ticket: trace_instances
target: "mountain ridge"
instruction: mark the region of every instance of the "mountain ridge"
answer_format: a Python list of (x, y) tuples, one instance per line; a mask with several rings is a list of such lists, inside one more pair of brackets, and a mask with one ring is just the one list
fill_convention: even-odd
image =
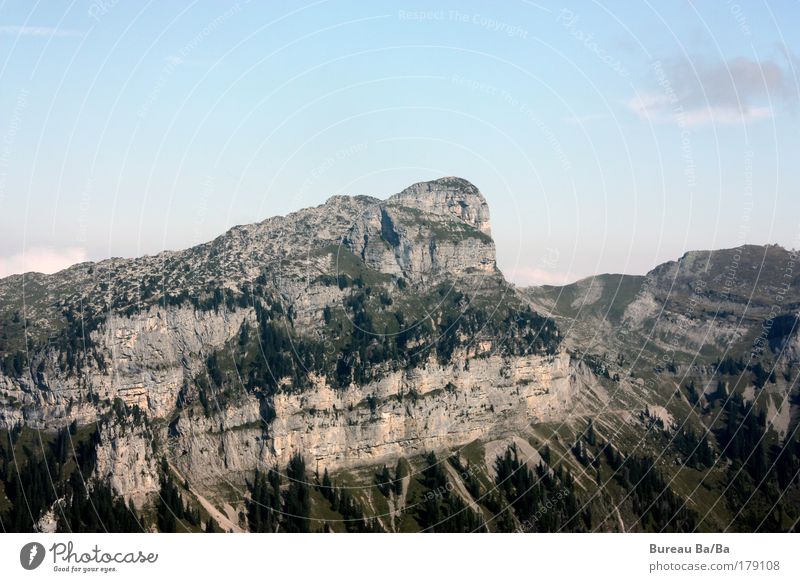
[[(255, 531), (307, 530), (286, 515), (273, 519), (252, 504), (318, 521), (324, 531), (414, 531), (438, 527), (444, 512), (452, 517), (452, 531), (559, 530), (595, 526), (607, 531), (722, 530), (742, 501), (720, 488), (725, 504), (694, 498), (686, 472), (706, 471), (718, 483), (736, 481), (728, 473), (745, 460), (730, 451), (757, 445), (725, 430), (726, 423), (756, 417), (745, 438), (758, 435), (764, 462), (774, 462), (783, 488), (800, 462), (793, 439), (800, 419), (796, 382), (800, 364), (800, 339), (795, 326), (800, 305), (792, 252), (776, 247), (751, 246), (714, 252), (697, 251), (656, 267), (646, 276), (602, 275), (560, 287), (515, 288), (497, 268), (488, 205), (477, 187), (464, 180), (450, 177), (415, 184), (388, 198), (333, 196), (322, 205), (231, 229), (209, 242), (165, 255), (85, 263), (55, 274), (29, 277), (23, 294), (8, 278), (0, 281), (0, 427), (10, 443), (38, 438), (48, 442), (43, 459), (30, 450), (0, 448), (0, 475), (11, 509), (0, 494), (0, 520), (10, 510), (16, 521), (25, 520), (8, 459), (27, 457), (26, 472), (42, 464), (57, 475), (57, 495), (43, 491), (33, 527), (45, 530), (81, 504), (76, 470), (92, 490), (123, 501), (138, 516), (159, 513), (158, 530), (174, 527), (159, 499), (179, 504), (178, 518), (188, 529), (203, 521)], [(293, 484), (308, 478), (309, 506), (289, 508), (287, 485), (275, 485), (276, 468), (285, 468)], [(768, 527), (788, 530), (800, 491), (792, 488), (786, 503), (755, 487), (754, 494), (785, 512)], [(545, 521), (533, 519), (544, 500), (560, 491), (569, 493)], [(77, 440), (75, 465), (67, 464), (65, 442)], [(745, 463), (750, 479), (762, 474), (764, 466)], [(783, 298), (777, 314), (768, 300), (779, 291)], [(741, 528), (748, 529), (756, 517), (745, 516)]]
[[(527, 417), (532, 402), (552, 400), (555, 411), (572, 397), (575, 371), (557, 350), (558, 334), (552, 323), (530, 311), (496, 269), (485, 198), (468, 182), (451, 178), (415, 185), (384, 201), (368, 198), (333, 197), (324, 205), (234, 229), (211, 241), (184, 251), (126, 261), (107, 261), (48, 276), (21, 301), (14, 302), (6, 282), (0, 286), (0, 311), (10, 333), (1, 342), (0, 424), (9, 429), (21, 424), (49, 430), (102, 417), (106, 430), (128, 434), (128, 449), (147, 458), (141, 447), (151, 426), (119, 424), (130, 413), (158, 422), (172, 420), (163, 442), (177, 441), (185, 451), (195, 450), (189, 435), (218, 423), (228, 427), (215, 438), (247, 437), (260, 442), (258, 455), (246, 461), (249, 468), (269, 459), (285, 464), (289, 455), (301, 450), (332, 467), (368, 462), (428, 442), (434, 449), (484, 431), (494, 424), (486, 404), (487, 393), (497, 394), (492, 408)], [(115, 474), (112, 489), (141, 503), (158, 480), (152, 476), (143, 484), (135, 476), (137, 469), (111, 454), (100, 454), (102, 475)], [(216, 478), (202, 472), (215, 464), (207, 459), (184, 465), (176, 458), (175, 465), (187, 476), (209, 483)], [(557, 376), (566, 382), (555, 401), (540, 386)], [(322, 421), (315, 434), (300, 441), (294, 424)], [(508, 392), (503, 388), (514, 378), (526, 377), (526, 389)], [(471, 427), (452, 432), (455, 409)], [(509, 358), (518, 362), (517, 370), (500, 373)], [(420, 430), (416, 417), (428, 417), (429, 431)], [(237, 453), (229, 452), (220, 460), (231, 466)], [(450, 412), (447, 403), (457, 395), (462, 402)], [(464, 378), (459, 390), (448, 388), (456, 377)], [(385, 431), (385, 436), (372, 438), (364, 430)], [(123, 445), (104, 440), (100, 447)], [(496, 354), (502, 343), (508, 354)]]

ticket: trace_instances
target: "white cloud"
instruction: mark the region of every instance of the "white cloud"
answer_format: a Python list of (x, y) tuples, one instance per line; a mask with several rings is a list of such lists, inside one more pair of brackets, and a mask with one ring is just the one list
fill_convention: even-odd
[(24, 26), (6, 25), (0, 27), (0, 34), (20, 36), (49, 37), (78, 37), (83, 36), (81, 32), (75, 30), (36, 26)]
[(727, 105), (685, 107), (678, 102), (673, 102), (668, 96), (651, 93), (638, 94), (625, 103), (628, 108), (642, 118), (655, 122), (673, 122), (682, 126), (695, 126), (709, 123), (724, 124), (742, 124), (774, 117), (772, 108), (765, 106), (751, 106), (743, 108)]
[(87, 261), (87, 254), (84, 248), (76, 247), (70, 247), (55, 249), (44, 247), (31, 247), (27, 251), (8, 257), (0, 257), (0, 277), (27, 272), (54, 273), (76, 263)]
[(563, 285), (574, 281), (576, 278), (567, 273), (563, 273), (548, 271), (540, 268), (520, 266), (504, 270), (504, 273), (507, 279), (513, 283), (519, 286), (558, 285)]
[(743, 124), (774, 117), (779, 107), (793, 109), (798, 102), (798, 90), (792, 79), (792, 55), (786, 53), (786, 64), (771, 60), (757, 61), (746, 58), (738, 58), (727, 61), (709, 62), (699, 58), (677, 60), (665, 63), (655, 62), (652, 67), (658, 89), (638, 93), (624, 103), (629, 109), (645, 120), (657, 122), (672, 122), (682, 126), (692, 126), (706, 124)]
[(759, 120), (773, 118), (773, 110), (769, 107), (751, 107), (741, 110), (730, 107), (722, 107), (718, 106), (691, 110), (685, 114), (684, 121), (686, 125), (697, 125), (709, 123), (731, 124), (742, 123), (747, 123)]
[(670, 100), (666, 95), (651, 93), (638, 93), (626, 102), (628, 108), (642, 117), (650, 119), (656, 115), (660, 115), (668, 119), (668, 108), (670, 104)]

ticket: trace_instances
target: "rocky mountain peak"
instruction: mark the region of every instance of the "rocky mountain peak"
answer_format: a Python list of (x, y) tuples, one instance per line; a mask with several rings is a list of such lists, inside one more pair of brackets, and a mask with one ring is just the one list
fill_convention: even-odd
[(446, 217), (456, 217), (467, 224), (487, 235), (491, 235), (490, 217), (488, 205), (484, 197), (475, 185), (464, 179), (457, 177), (444, 177), (431, 181), (415, 183), (389, 199), (387, 203), (416, 208), (434, 214)]
[[(360, 212), (350, 212), (351, 225), (341, 242), (369, 268), (384, 274), (403, 277), (413, 284), (431, 285), (448, 278), (496, 273), (495, 248), (490, 233), (488, 206), (483, 196), (474, 185), (460, 178), (449, 177), (415, 184), (384, 201), (371, 198), (359, 197), (365, 201)], [(326, 207), (337, 204), (338, 198), (332, 198), (326, 203)]]

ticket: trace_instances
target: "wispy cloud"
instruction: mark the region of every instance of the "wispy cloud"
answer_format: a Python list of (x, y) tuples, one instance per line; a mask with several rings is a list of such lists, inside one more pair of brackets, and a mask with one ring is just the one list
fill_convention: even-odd
[(75, 30), (50, 27), (5, 25), (0, 27), (0, 35), (26, 36), (41, 37), (81, 37), (83, 33)]
[(27, 272), (54, 273), (76, 263), (87, 261), (87, 254), (84, 248), (76, 247), (69, 247), (56, 249), (45, 247), (33, 247), (24, 252), (7, 257), (0, 257), (0, 277)]
[(746, 58), (738, 58), (725, 62), (710, 63), (700, 59), (683, 59), (668, 63), (655, 62), (653, 66), (658, 89), (643, 91), (630, 98), (625, 104), (640, 117), (657, 122), (673, 122), (684, 125), (698, 125), (710, 123), (727, 124), (742, 124), (773, 117), (778, 107), (794, 108), (798, 102), (798, 93), (787, 67), (789, 59), (787, 54), (787, 64), (782, 64), (773, 60), (757, 61)]

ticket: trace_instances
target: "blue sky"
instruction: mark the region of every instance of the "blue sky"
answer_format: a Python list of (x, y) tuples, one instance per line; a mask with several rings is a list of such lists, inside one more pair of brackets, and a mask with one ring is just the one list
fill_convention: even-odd
[(797, 248), (800, 231), (798, 97), (800, 4), (793, 2), (503, 2), (185, 2), (92, 1), (0, 3), (0, 274), (30, 270), (50, 271), (79, 260), (147, 254), (201, 243), (236, 225), (322, 203), (332, 194), (390, 195), (417, 181), (455, 174), (474, 182), (489, 199), (500, 268), (518, 284), (563, 282), (602, 272), (641, 273), (688, 250), (771, 242)]

